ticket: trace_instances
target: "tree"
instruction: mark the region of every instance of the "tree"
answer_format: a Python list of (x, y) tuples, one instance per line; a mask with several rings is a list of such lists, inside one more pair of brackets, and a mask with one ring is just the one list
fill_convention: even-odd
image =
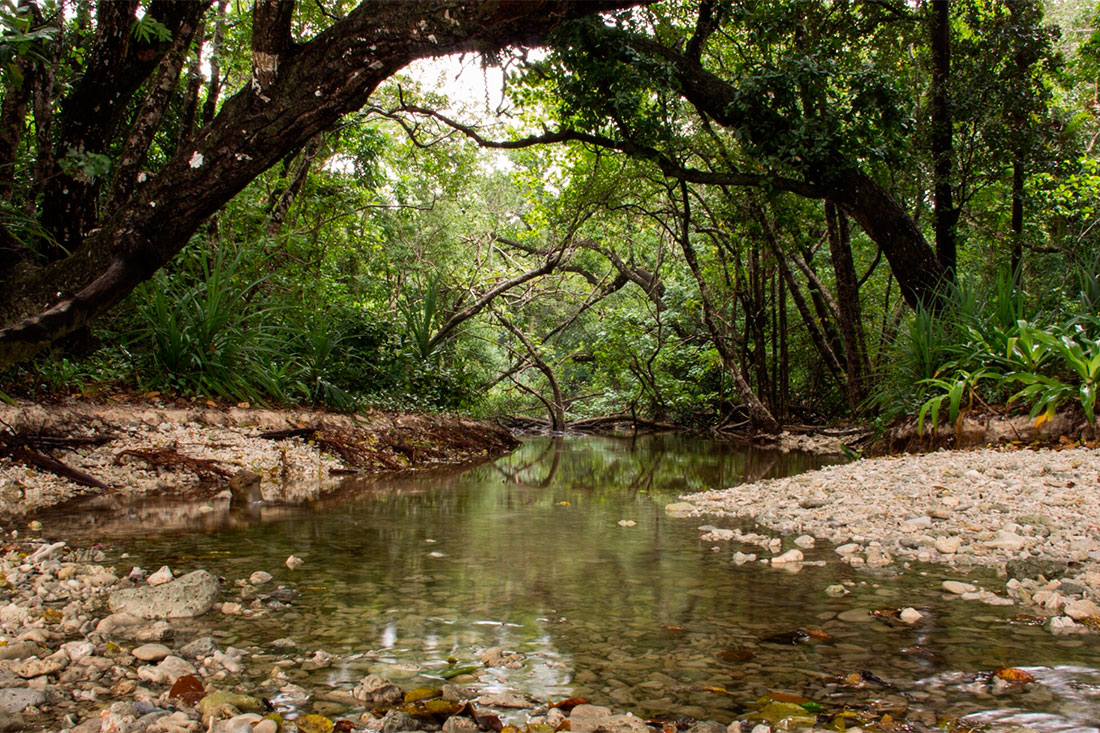
[[(105, 1), (96, 4), (95, 26), (85, 57), (60, 101), (53, 146), (32, 147), (27, 157), (54, 161), (32, 225), (17, 229), (13, 216), (5, 215), (2, 244), (10, 255), (0, 263), (0, 369), (28, 357), (52, 341), (78, 329), (109, 309), (181, 250), (202, 223), (261, 173), (365, 103), (379, 83), (414, 59), (475, 50), (489, 53), (514, 43), (536, 43), (565, 20), (633, 3), (622, 0), (471, 3), (430, 2), (416, 3), (364, 2), (301, 42), (293, 34), (294, 0), (257, 0), (253, 10), (249, 81), (223, 103), (217, 115), (174, 151), (157, 150), (156, 141), (195, 35), (212, 0), (152, 0), (138, 20), (139, 0)], [(26, 105), (6, 104), (13, 90), (7, 89), (4, 104), (25, 115)], [(47, 118), (34, 117), (35, 125), (47, 124)], [(0, 129), (14, 129), (6, 119)], [(24, 192), (33, 201), (36, 190)]]

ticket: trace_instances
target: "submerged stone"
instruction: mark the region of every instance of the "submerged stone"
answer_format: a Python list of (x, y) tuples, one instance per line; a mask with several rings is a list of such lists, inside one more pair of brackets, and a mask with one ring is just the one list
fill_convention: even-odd
[(107, 604), (113, 613), (124, 613), (144, 619), (161, 619), (199, 616), (209, 611), (218, 597), (218, 582), (215, 576), (204, 570), (198, 570), (160, 585), (118, 590), (110, 594)]

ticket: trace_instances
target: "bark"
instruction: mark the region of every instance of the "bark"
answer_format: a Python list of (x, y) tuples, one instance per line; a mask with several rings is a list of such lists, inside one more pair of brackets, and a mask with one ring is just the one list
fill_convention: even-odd
[[(46, 182), (42, 206), (42, 223), (54, 240), (45, 249), (53, 260), (79, 248), (84, 238), (97, 224), (98, 212), (97, 203), (101, 182), (59, 165), (68, 156), (77, 160), (85, 156), (106, 154), (135, 92), (157, 66), (170, 44), (152, 39), (144, 41), (132, 35), (139, 0), (118, 0), (97, 4), (96, 36), (83, 73), (63, 101), (59, 121), (59, 140), (52, 170)], [(174, 37), (184, 20), (202, 11), (201, 3), (152, 0), (145, 13), (164, 24)]]
[(553, 370), (540, 355), (536, 347), (519, 328), (501, 314), (496, 313), (497, 320), (520, 341), (527, 353), (527, 357), (532, 365), (542, 373), (546, 378), (550, 387), (552, 397), (549, 399), (522, 384), (513, 378), (513, 382), (539, 399), (546, 407), (550, 418), (551, 428), (554, 432), (563, 432), (566, 428), (564, 400), (560, 387)]
[(827, 201), (825, 207), (831, 257), (836, 285), (839, 317), (838, 322), (845, 353), (847, 396), (852, 413), (857, 412), (866, 395), (863, 384), (868, 368), (859, 335), (862, 324), (858, 279), (853, 262), (847, 217)]
[(303, 187), (309, 171), (321, 149), (322, 141), (322, 136), (318, 135), (306, 145), (300, 157), (292, 178), (283, 191), (278, 196), (269, 213), (266, 232), (269, 237), (276, 237), (280, 230), (291, 205), (297, 197)]
[(813, 316), (783, 252), (774, 229), (761, 210), (753, 210), (764, 231), (765, 239), (773, 253), (780, 273), (790, 292), (792, 298), (814, 345), (822, 357), (829, 372), (839, 386), (845, 387), (844, 375), (845, 370)]
[(202, 111), (201, 125), (206, 127), (214, 118), (221, 91), (221, 60), (224, 49), (224, 37), (226, 22), (225, 18), (228, 0), (219, 0), (217, 7), (214, 35), (211, 45), (210, 74), (210, 81), (207, 88), (207, 92)]
[(295, 0), (255, 0), (253, 8), (252, 41), (251, 54), (252, 68), (251, 85), (258, 101), (264, 102), (268, 101), (267, 92), (277, 79), (279, 66), (284, 60), (292, 45), (290, 30), (295, 4)]
[(683, 221), (679, 244), (699, 289), (704, 322), (726, 370), (729, 374), (734, 387), (749, 414), (751, 420), (756, 427), (769, 432), (779, 432), (780, 424), (751, 388), (728, 342), (718, 327), (708, 286), (702, 274), (690, 236), (690, 206), (686, 184), (681, 183), (681, 195), (683, 210)]
[(108, 212), (129, 199), (139, 181), (139, 172), (168, 104), (170, 96), (175, 89), (189, 48), (196, 32), (200, 25), (202, 16), (213, 0), (202, 0), (195, 3), (195, 13), (183, 20), (169, 49), (163, 57), (154, 83), (142, 104), (131, 127), (116, 163), (113, 181), (104, 206)]
[(932, 61), (931, 140), (933, 163), (933, 190), (934, 222), (937, 259), (949, 278), (953, 280), (956, 264), (956, 227), (959, 214), (953, 206), (951, 181), (953, 157), (953, 123), (949, 96), (950, 74), (950, 0), (931, 0), (930, 45)]
[[(90, 202), (83, 189), (65, 195), (55, 186), (52, 194), (59, 210), (76, 218), (71, 224), (51, 211), (51, 219), (63, 234), (90, 231), (86, 239), (77, 237), (71, 255), (36, 271), (24, 271), (19, 281), (0, 296), (0, 369), (31, 355), (51, 341), (77, 329), (110, 308), (171, 259), (210, 215), (277, 161), (364, 104), (379, 83), (414, 59), (468, 51), (484, 51), (519, 43), (535, 43), (565, 19), (634, 3), (625, 0), (524, 2), (520, 0), (462, 4), (436, 0), (414, 4), (365, 1), (281, 62), (276, 80), (266, 91), (266, 102), (249, 86), (225, 102), (216, 118), (181, 149), (129, 204), (89, 231), (84, 207)], [(108, 44), (114, 55), (93, 65), (107, 69), (111, 96), (131, 88), (136, 66), (125, 62), (131, 56)], [(106, 84), (81, 81), (78, 103), (66, 100), (70, 128), (75, 110), (89, 108), (86, 87)], [(105, 103), (104, 115), (114, 115), (115, 103)], [(100, 25), (107, 35), (118, 21)], [(159, 10), (161, 2), (154, 0), (148, 11)], [(154, 67), (145, 62), (146, 77)]]
[(180, 119), (177, 131), (176, 146), (176, 151), (184, 144), (190, 140), (194, 133), (195, 123), (198, 112), (198, 97), (202, 84), (203, 79), (201, 71), (202, 53), (205, 36), (205, 24), (200, 24), (195, 34), (194, 44), (194, 51), (188, 68), (187, 83), (181, 103)]
[[(661, 166), (664, 172), (684, 180), (735, 185), (766, 185), (805, 196), (830, 199), (852, 217), (875, 243), (881, 247), (894, 273), (906, 302), (913, 308), (922, 303), (935, 306), (941, 285), (947, 273), (923, 235), (898, 201), (850, 160), (838, 155), (804, 171), (805, 180), (797, 181), (775, 176), (726, 175), (681, 169), (667, 164)], [(778, 111), (765, 119), (750, 116), (739, 102), (735, 88), (688, 57), (647, 38), (603, 29), (601, 33), (613, 34), (620, 43), (632, 48), (640, 57), (656, 59), (665, 63), (671, 82), (677, 85), (681, 95), (703, 115), (726, 127), (741, 131), (759, 144), (766, 144), (764, 138), (791, 125)], [(597, 57), (614, 53), (616, 59), (622, 59), (621, 45), (593, 44), (589, 50)]]

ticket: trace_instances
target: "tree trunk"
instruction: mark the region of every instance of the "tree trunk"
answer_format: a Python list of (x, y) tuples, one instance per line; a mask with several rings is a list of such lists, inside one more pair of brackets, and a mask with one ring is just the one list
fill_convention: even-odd
[(931, 0), (930, 43), (932, 61), (931, 140), (933, 163), (933, 200), (937, 259), (946, 272), (948, 279), (953, 280), (956, 266), (956, 226), (959, 213), (953, 208), (951, 179), (953, 158), (953, 123), (949, 96), (950, 76), (950, 0)]
[[(493, 4), (426, 1), (419, 3), (362, 3), (280, 63), (277, 78), (261, 98), (249, 85), (225, 102), (216, 118), (166, 164), (123, 209), (96, 223), (94, 185), (82, 184), (67, 192), (56, 182), (47, 187), (47, 197), (56, 207), (42, 207), (61, 243), (71, 248), (72, 254), (43, 268), (33, 268), (30, 262), (0, 297), (0, 369), (31, 355), (51, 341), (77, 329), (109, 309), (171, 259), (205, 220), (272, 164), (362, 106), (378, 84), (414, 59), (532, 42), (568, 18), (633, 4), (624, 0), (529, 2), (506, 0)], [(104, 139), (108, 126), (91, 113), (93, 88), (113, 102), (100, 112), (115, 124), (126, 102), (159, 61), (160, 51), (146, 61), (129, 38), (134, 3), (101, 3), (98, 29), (101, 35), (85, 73), (64, 105), (62, 139), (69, 148), (77, 138), (93, 142)], [(153, 0), (147, 11), (177, 30), (182, 17), (169, 18), (164, 9), (194, 12), (194, 4)]]
[(852, 256), (849, 230), (846, 216), (830, 202), (826, 202), (825, 208), (831, 257), (836, 283), (840, 329), (845, 353), (847, 396), (852, 414), (857, 412), (865, 396), (863, 382), (867, 367), (858, 333), (862, 328), (858, 278), (855, 270)]
[(770, 432), (779, 432), (781, 425), (753, 391), (726, 339), (721, 332), (714, 316), (713, 306), (708, 287), (700, 269), (694, 248), (690, 238), (690, 205), (686, 184), (681, 182), (682, 221), (680, 236), (680, 244), (687, 263), (696, 281), (699, 290), (704, 322), (726, 370), (729, 374), (735, 390), (745, 406), (754, 425), (763, 430)]

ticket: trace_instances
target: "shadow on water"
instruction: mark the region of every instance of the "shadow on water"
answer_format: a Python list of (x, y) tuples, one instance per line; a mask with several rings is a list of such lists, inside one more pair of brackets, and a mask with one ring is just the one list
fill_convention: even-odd
[[(680, 494), (795, 473), (821, 466), (822, 458), (669, 435), (634, 440), (584, 437), (533, 439), (507, 457), (468, 470), (402, 477), (354, 479), (318, 490), (297, 503), (230, 511), (227, 499), (207, 496), (185, 501), (149, 500), (49, 516), (46, 526), (61, 535), (112, 538), (133, 563), (152, 568), (166, 562), (179, 572), (202, 566), (226, 578), (226, 599), (241, 600), (250, 616), (201, 617), (180, 627), (183, 635), (215, 632), (224, 643), (250, 648), (258, 676), (283, 657), (307, 658), (318, 649), (337, 655), (334, 665), (313, 671), (298, 663), (287, 668), (291, 682), (348, 689), (369, 671), (383, 674), (407, 688), (435, 682), (451, 663), (477, 664), (480, 652), (495, 645), (525, 655), (524, 661), (483, 671), (482, 686), (517, 690), (541, 699), (581, 696), (642, 715), (673, 714), (728, 721), (743, 713), (745, 704), (776, 689), (840, 707), (934, 724), (941, 718), (975, 713), (995, 725), (1025, 725), (1041, 731), (1093, 731), (1100, 716), (1100, 676), (1093, 637), (1056, 637), (1016, 619), (1018, 609), (989, 607), (944, 596), (938, 586), (951, 571), (935, 567), (858, 571), (836, 561), (830, 547), (807, 551), (807, 561), (828, 561), (793, 574), (761, 563), (732, 564), (732, 553), (756, 548), (700, 541), (699, 520), (670, 518), (663, 509)], [(1027, 667), (1040, 683), (994, 696), (988, 673), (1004, 665)], [(912, 627), (871, 610), (915, 606), (925, 617)], [(241, 581), (258, 569), (276, 575), (267, 588), (253, 588)], [(266, 596), (279, 583), (299, 594), (287, 606)], [(305, 560), (294, 572), (282, 563), (291, 553)], [(831, 598), (824, 589), (842, 583), (849, 594)], [(1003, 581), (979, 576), (990, 588)]]

